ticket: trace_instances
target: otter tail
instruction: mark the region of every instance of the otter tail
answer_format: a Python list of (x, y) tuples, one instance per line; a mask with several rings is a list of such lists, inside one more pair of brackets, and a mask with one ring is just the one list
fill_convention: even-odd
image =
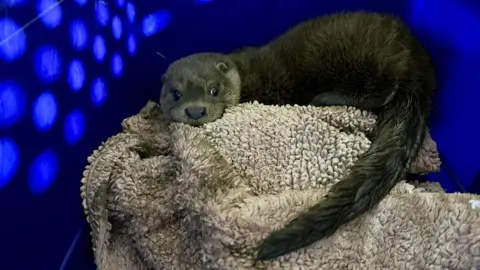
[(269, 235), (260, 246), (257, 256), (258, 260), (272, 259), (311, 244), (323, 238), (331, 235), (342, 225), (362, 215), (381, 201), (397, 183), (404, 179), (412, 163), (415, 159), (423, 142), (426, 132), (430, 109), (430, 96), (419, 84), (413, 83), (399, 90), (393, 100), (383, 108), (378, 117), (372, 139), (371, 147), (360, 157), (346, 178), (333, 186), (323, 201), (315, 205), (292, 221), (283, 228)]

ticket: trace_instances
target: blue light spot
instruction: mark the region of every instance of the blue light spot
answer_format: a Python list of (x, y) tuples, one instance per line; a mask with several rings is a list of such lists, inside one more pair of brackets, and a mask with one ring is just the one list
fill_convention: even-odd
[(0, 128), (5, 128), (10, 126), (17, 122), (25, 113), (26, 99), (25, 93), (23, 91), (15, 82), (8, 81), (0, 83)]
[(50, 45), (45, 46), (41, 47), (37, 50), (35, 57), (35, 68), (36, 74), (40, 80), (44, 83), (50, 83), (58, 79), (61, 73), (62, 66), (60, 56), (58, 52), (54, 47)]
[(83, 87), (85, 79), (85, 71), (83, 65), (81, 61), (77, 59), (75, 59), (70, 63), (68, 73), (68, 81), (71, 88), (74, 92), (77, 92)]
[(0, 188), (6, 186), (13, 177), (17, 170), (19, 165), (19, 153), (18, 148), (13, 140), (9, 138), (0, 138), (0, 157), (2, 157), (0, 160)]
[(130, 23), (133, 23), (135, 19), (136, 13), (134, 5), (130, 2), (128, 2), (126, 6), (126, 11), (127, 17)]
[(82, 6), (86, 4), (88, 0), (75, 0), (76, 3), (80, 6)]
[(83, 114), (79, 109), (75, 109), (67, 115), (66, 118), (64, 126), (64, 134), (67, 144), (72, 145), (76, 144), (83, 136), (85, 131), (85, 119)]
[(119, 78), (122, 75), (123, 71), (123, 62), (120, 54), (118, 53), (114, 53), (112, 57), (111, 67), (112, 71), (113, 74), (115, 78)]
[(95, 4), (95, 10), (97, 23), (102, 27), (107, 25), (109, 20), (109, 10), (106, 1), (100, 0), (98, 0)]
[(213, 1), (211, 0), (195, 0), (195, 3), (201, 5), (201, 4), (205, 4)]
[(59, 166), (58, 165), (58, 159), (55, 153), (51, 150), (46, 150), (39, 155), (34, 161), (30, 167), (29, 172), (29, 176), (28, 185), (31, 192), (36, 195), (39, 195), (45, 192), (51, 185), (54, 181), (57, 176)]
[(86, 48), (87, 46), (88, 35), (87, 30), (84, 23), (80, 20), (76, 19), (78, 20), (73, 20), (70, 26), (70, 37), (73, 47), (77, 50), (82, 50)]
[(104, 103), (107, 96), (105, 83), (103, 79), (99, 77), (94, 80), (92, 84), (90, 96), (93, 103), (96, 107), (100, 106)]
[(104, 38), (101, 36), (96, 36), (93, 41), (93, 53), (96, 60), (99, 63), (103, 62), (105, 58), (106, 54), (106, 47)]
[(170, 22), (171, 18), (171, 16), (170, 12), (161, 10), (154, 13), (146, 16), (143, 21), (142, 27), (144, 35), (148, 37), (153, 35), (161, 31), (167, 27)]
[(125, 2), (125, 0), (116, 0), (116, 3), (119, 8), (122, 8), (124, 6)]
[(129, 54), (133, 56), (136, 52), (137, 51), (137, 47), (135, 37), (131, 34), (130, 34), (127, 39), (127, 43), (128, 49)]
[(8, 7), (12, 7), (21, 5), (25, 3), (27, 1), (23, 0), (3, 0), (4, 4)]
[(34, 101), (33, 106), (33, 120), (36, 127), (40, 132), (46, 132), (51, 128), (55, 121), (57, 117), (57, 103), (55, 98), (53, 94), (49, 91), (45, 91)]
[(121, 38), (122, 32), (122, 23), (119, 17), (117, 16), (115, 16), (112, 20), (112, 30), (114, 38), (118, 40), (119, 39)]
[(60, 25), (62, 18), (62, 11), (60, 6), (60, 2), (58, 2), (55, 0), (38, 0), (37, 10), (39, 18), (40, 18), (46, 27), (51, 29), (55, 28)]
[(0, 19), (0, 58), (7, 62), (10, 62), (17, 59), (25, 52), (26, 46), (26, 36), (23, 29), (22, 29), (12, 20), (8, 18)]

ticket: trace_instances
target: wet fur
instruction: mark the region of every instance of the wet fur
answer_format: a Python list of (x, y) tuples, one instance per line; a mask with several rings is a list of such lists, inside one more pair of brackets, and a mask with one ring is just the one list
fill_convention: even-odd
[[(376, 112), (378, 116), (377, 125), (371, 136), (373, 142), (369, 150), (362, 155), (345, 178), (331, 188), (325, 199), (291, 221), (283, 228), (269, 235), (259, 247), (257, 259), (271, 259), (306, 246), (332, 234), (342, 225), (365, 213), (383, 199), (398, 182), (406, 178), (407, 169), (416, 157), (425, 135), (435, 84), (434, 71), (427, 53), (402, 22), (388, 15), (363, 12), (335, 14), (318, 18), (301, 23), (263, 47), (255, 48), (243, 48), (228, 55), (216, 54), (198, 54), (189, 56), (171, 65), (167, 71), (161, 101), (164, 112), (175, 114), (176, 108), (192, 102), (207, 104), (214, 113), (201, 121), (208, 122), (218, 119), (222, 115), (218, 111), (242, 101), (257, 100), (265, 104), (291, 104), (323, 106), (336, 105), (347, 105)], [(168, 85), (179, 82), (181, 89), (193, 97), (172, 104), (168, 92)], [(214, 101), (208, 96), (208, 87), (202, 90), (198, 85), (207, 85), (206, 81), (212, 81), (221, 87), (222, 97)], [(239, 89), (226, 75), (239, 74)], [(217, 66), (220, 61), (225, 69), (219, 73)], [(174, 115), (172, 119), (181, 120), (182, 116)]]

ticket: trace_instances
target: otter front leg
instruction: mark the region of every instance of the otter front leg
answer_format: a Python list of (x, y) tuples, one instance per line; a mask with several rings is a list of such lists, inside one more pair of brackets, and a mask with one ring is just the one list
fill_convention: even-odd
[(396, 93), (393, 91), (386, 97), (379, 96), (359, 97), (355, 97), (351, 95), (344, 93), (340, 91), (329, 91), (315, 96), (311, 102), (311, 105), (316, 106), (344, 106), (344, 105), (358, 108), (358, 109), (376, 112), (391, 101)]
[(320, 107), (321, 106), (340, 106), (345, 105), (350, 106), (354, 106), (358, 103), (351, 97), (343, 94), (336, 91), (332, 91), (328, 92), (325, 92), (314, 97), (312, 101), (311, 100), (311, 105)]

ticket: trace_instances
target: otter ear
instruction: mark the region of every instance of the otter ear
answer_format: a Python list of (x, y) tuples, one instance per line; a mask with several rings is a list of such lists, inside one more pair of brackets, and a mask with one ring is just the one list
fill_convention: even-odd
[(218, 62), (216, 65), (216, 66), (220, 71), (224, 73), (228, 71), (230, 69), (229, 65), (225, 62)]

